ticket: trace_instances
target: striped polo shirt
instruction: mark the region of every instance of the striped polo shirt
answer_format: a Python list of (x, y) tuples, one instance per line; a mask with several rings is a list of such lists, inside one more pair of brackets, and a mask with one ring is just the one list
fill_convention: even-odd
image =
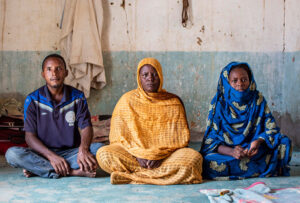
[(25, 101), (24, 108), (24, 131), (35, 133), (40, 140), (49, 148), (58, 148), (60, 149), (78, 147), (80, 144), (80, 134), (78, 128), (83, 129), (88, 126), (91, 126), (90, 114), (85, 96), (82, 92), (68, 85), (64, 85), (63, 90), (63, 98), (57, 105), (53, 99), (52, 101), (51, 95), (48, 89), (47, 85), (45, 85), (28, 95)]

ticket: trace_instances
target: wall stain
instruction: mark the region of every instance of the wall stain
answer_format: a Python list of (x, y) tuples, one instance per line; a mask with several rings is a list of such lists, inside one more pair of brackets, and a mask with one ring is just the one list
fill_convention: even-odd
[(1, 43), (2, 41), (1, 46), (1, 50), (3, 50), (4, 40), (4, 32), (5, 28), (6, 16), (6, 0), (4, 0), (3, 3), (3, 12), (2, 16), (3, 15), (2, 26), (2, 30), (1, 33), (2, 31), (1, 39)]
[(128, 17), (125, 6), (126, 5), (126, 1), (124, 0), (122, 0), (122, 2), (120, 6), (124, 9), (126, 21), (126, 33), (128, 38), (129, 46), (130, 51), (131, 49), (131, 41), (129, 33), (129, 26)]
[(193, 121), (191, 121), (190, 126), (192, 128), (196, 127), (197, 124)]
[[(285, 34), (286, 24), (286, 0), (282, 1), (284, 2), (284, 6), (283, 10), (284, 8), (283, 12), (284, 10), (283, 15), (284, 15), (283, 18), (283, 48), (282, 52), (285, 52), (286, 47), (285, 36), (286, 32)], [(284, 54), (283, 56), (283, 64), (284, 62)]]
[(197, 43), (200, 47), (202, 43), (203, 42), (201, 38), (199, 37), (197, 37)]
[(122, 2), (120, 6), (125, 10), (125, 2), (126, 4), (125, 0), (122, 0)]
[(300, 130), (300, 121), (299, 119), (293, 120), (291, 114), (287, 113), (284, 113), (284, 114), (274, 111), (273, 113), (275, 120), (276, 118), (276, 124), (277, 122), (281, 130), (281, 133), (287, 135), (292, 141), (293, 146), (300, 146), (300, 136), (299, 138)]
[(205, 32), (205, 28), (204, 24), (201, 28), (200, 32), (203, 33)]

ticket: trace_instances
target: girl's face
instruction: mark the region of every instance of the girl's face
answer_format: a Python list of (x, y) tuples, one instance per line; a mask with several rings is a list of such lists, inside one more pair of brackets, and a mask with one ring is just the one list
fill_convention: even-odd
[(242, 68), (236, 68), (230, 72), (229, 78), (229, 82), (232, 87), (236, 90), (241, 92), (246, 90), (249, 86), (250, 83), (249, 78), (247, 71)]

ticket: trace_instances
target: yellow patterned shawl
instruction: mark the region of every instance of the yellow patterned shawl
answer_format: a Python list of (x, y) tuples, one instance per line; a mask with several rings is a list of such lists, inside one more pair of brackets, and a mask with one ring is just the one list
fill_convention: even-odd
[[(190, 136), (184, 108), (179, 99), (176, 95), (169, 93), (162, 89), (163, 81), (162, 69), (160, 64), (155, 58), (145, 58), (138, 64), (137, 74), (138, 88), (126, 93), (121, 97), (116, 106), (113, 113), (111, 122), (110, 139), (110, 144), (120, 144), (134, 156), (140, 158), (151, 160), (159, 160), (167, 157), (177, 149), (187, 147)], [(143, 89), (140, 82), (139, 73), (140, 69), (147, 63), (155, 68), (160, 78), (160, 85), (157, 93), (146, 93)]]

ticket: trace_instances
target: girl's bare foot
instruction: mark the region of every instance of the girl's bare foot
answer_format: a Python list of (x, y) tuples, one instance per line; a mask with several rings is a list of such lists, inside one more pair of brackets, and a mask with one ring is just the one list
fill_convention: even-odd
[(25, 169), (23, 169), (23, 173), (25, 177), (29, 178), (35, 176), (36, 176), (36, 175)]
[(83, 171), (79, 169), (75, 169), (77, 170), (71, 170), (70, 176), (77, 176), (86, 177), (95, 178), (96, 174), (96, 170), (94, 171), (90, 171), (86, 172), (88, 171)]

